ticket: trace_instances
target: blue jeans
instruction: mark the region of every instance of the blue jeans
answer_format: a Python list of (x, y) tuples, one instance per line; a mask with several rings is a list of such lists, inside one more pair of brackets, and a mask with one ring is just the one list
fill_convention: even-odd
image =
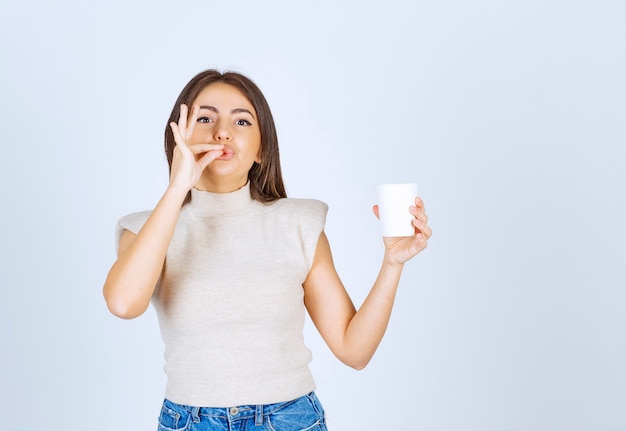
[(212, 431), (216, 430), (231, 431), (327, 431), (323, 408), (314, 392), (291, 401), (264, 405), (247, 405), (225, 408), (195, 407), (176, 404), (166, 399), (163, 404), (159, 420), (158, 431)]

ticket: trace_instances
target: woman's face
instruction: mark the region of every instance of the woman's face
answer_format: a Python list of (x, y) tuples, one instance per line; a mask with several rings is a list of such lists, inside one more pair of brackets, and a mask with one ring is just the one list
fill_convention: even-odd
[(207, 190), (212, 190), (220, 192), (234, 190), (245, 185), (247, 181), (248, 172), (255, 161), (260, 162), (260, 150), (261, 136), (256, 111), (250, 102), (236, 87), (223, 83), (214, 83), (203, 89), (193, 103), (199, 107), (198, 116), (193, 133), (189, 141), (190, 145), (205, 143), (215, 143), (224, 144), (224, 154), (209, 164), (205, 170), (202, 181)]

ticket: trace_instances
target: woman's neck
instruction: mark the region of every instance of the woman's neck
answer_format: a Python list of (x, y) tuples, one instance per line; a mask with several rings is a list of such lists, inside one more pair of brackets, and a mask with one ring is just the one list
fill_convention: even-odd
[(212, 192), (199, 190), (196, 188), (191, 188), (191, 199), (187, 207), (187, 209), (198, 215), (207, 216), (230, 215), (241, 214), (250, 210), (254, 207), (254, 201), (251, 197), (249, 183), (237, 190), (227, 193)]
[(248, 181), (247, 175), (242, 178), (223, 178), (225, 177), (216, 178), (202, 177), (198, 183), (194, 187), (196, 190), (205, 191), (213, 193), (229, 193), (240, 189), (246, 185)]

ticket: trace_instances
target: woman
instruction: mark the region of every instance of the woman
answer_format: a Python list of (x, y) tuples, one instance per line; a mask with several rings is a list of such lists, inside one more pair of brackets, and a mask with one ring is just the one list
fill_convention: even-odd
[(165, 149), (170, 169), (170, 183), (153, 211), (130, 214), (121, 219), (118, 228), (118, 258), (109, 273), (103, 289), (108, 308), (114, 315), (129, 319), (141, 315), (152, 302), (156, 310), (165, 346), (167, 387), (159, 421), (159, 430), (212, 430), (247, 429), (280, 431), (326, 429), (323, 410), (314, 392), (315, 387), (308, 365), (312, 355), (303, 343), (304, 308), (333, 353), (344, 363), (358, 370), (367, 366), (385, 332), (404, 263), (425, 248), (431, 233), (420, 197), (409, 210), (414, 217), (415, 236), (384, 239), (385, 252), (380, 272), (364, 304), (356, 311), (334, 268), (330, 247), (323, 230), (327, 207), (317, 200), (287, 199), (282, 180), (276, 131), (269, 107), (257, 85), (240, 74), (207, 70), (194, 77), (182, 91), (172, 111), (165, 134)]

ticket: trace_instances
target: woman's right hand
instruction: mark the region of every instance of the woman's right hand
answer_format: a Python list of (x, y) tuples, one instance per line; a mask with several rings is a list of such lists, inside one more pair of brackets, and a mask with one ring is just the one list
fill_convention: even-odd
[(188, 117), (188, 105), (182, 104), (180, 108), (180, 115), (178, 123), (171, 122), (170, 125), (176, 145), (173, 151), (173, 156), (170, 177), (170, 186), (183, 188), (187, 192), (199, 181), (205, 168), (214, 160), (221, 156), (223, 152), (224, 145), (215, 143), (205, 143), (189, 144), (197, 120), (199, 109), (198, 105), (194, 105), (192, 110), (191, 117)]
[(209, 142), (192, 143), (192, 136), (200, 108), (195, 105), (189, 117), (187, 105), (181, 105), (179, 123), (170, 123), (176, 145), (173, 152), (170, 185), (140, 230), (135, 234), (129, 231), (125, 231), (120, 241), (117, 259), (111, 268), (104, 285), (103, 291), (108, 307), (114, 315), (127, 319), (137, 317), (145, 312), (149, 305), (156, 286), (161, 275), (168, 248), (175, 229), (183, 200), (189, 190), (198, 183), (205, 168), (214, 160), (223, 154), (223, 145)]

